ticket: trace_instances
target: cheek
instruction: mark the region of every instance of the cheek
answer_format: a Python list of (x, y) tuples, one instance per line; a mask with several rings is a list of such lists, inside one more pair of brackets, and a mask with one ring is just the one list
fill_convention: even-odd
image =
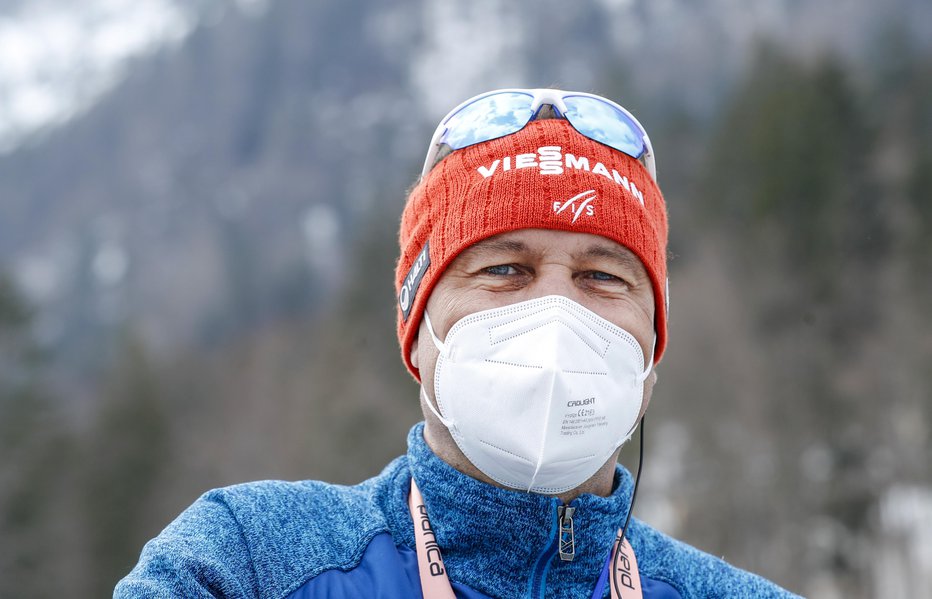
[(652, 359), (656, 341), (656, 333), (652, 322), (648, 322), (640, 325), (639, 331), (632, 331), (641, 346), (645, 362), (645, 368)]
[(654, 319), (654, 310), (653, 297), (645, 298), (638, 302), (636, 306), (632, 306), (629, 315), (631, 322), (632, 329), (630, 331), (640, 343), (645, 361), (651, 360), (656, 338)]
[(599, 314), (604, 318), (623, 329), (635, 337), (641, 347), (645, 362), (650, 358), (655, 340), (655, 333), (652, 310), (647, 309), (638, 302), (630, 301), (613, 307), (610, 314)]

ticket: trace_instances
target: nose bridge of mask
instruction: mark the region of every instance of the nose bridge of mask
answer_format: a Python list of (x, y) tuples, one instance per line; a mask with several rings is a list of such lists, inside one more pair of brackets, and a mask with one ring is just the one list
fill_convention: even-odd
[(562, 296), (548, 296), (539, 300), (537, 305), (526, 308), (515, 318), (493, 326), (489, 330), (489, 340), (494, 345), (524, 335), (533, 334), (545, 326), (555, 325), (564, 327), (595, 354), (605, 357), (611, 342), (592, 328), (577, 312)]
[[(616, 337), (622, 338), (641, 357), (643, 370), (637, 377), (638, 383), (644, 383), (653, 368), (653, 358), (656, 346), (657, 335), (653, 335), (650, 354), (646, 361), (639, 342), (633, 334), (598, 315), (584, 306), (563, 296), (551, 295), (536, 300), (540, 305), (542, 310), (556, 309), (554, 314), (565, 315), (559, 320), (575, 332), (578, 337), (596, 353), (603, 357), (609, 350), (609, 346), (613, 343), (600, 334), (597, 329), (613, 331)], [(521, 333), (506, 323), (490, 330), (493, 343)], [(589, 321), (596, 323), (594, 327)]]
[[(591, 328), (576, 311), (581, 310), (588, 312), (589, 318), (594, 318), (603, 325), (621, 332), (644, 359), (643, 353), (640, 349), (640, 344), (632, 334), (608, 321), (581, 305), (563, 296), (549, 295), (523, 304), (536, 304), (542, 311), (554, 307), (560, 308), (558, 313), (575, 315), (572, 319), (562, 318), (562, 322), (577, 332), (588, 332), (580, 336), (598, 355), (604, 355), (607, 350), (607, 341)], [(448, 356), (447, 345), (439, 339), (434, 330), (427, 309), (423, 316), (433, 343), (441, 355)], [(490, 329), (490, 341), (494, 343), (504, 340), (516, 334), (515, 330), (508, 329), (509, 322)], [(654, 333), (649, 358), (643, 362), (644, 370), (638, 377), (638, 382), (643, 382), (649, 375), (652, 369), (657, 337)], [(505, 309), (513, 309), (512, 305)]]

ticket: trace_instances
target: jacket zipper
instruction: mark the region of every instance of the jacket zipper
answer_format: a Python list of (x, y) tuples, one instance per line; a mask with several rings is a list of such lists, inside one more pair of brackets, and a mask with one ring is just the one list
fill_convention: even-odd
[(559, 505), (559, 499), (553, 498), (556, 516), (549, 538), (549, 542), (539, 555), (534, 567), (533, 573), (530, 582), (530, 588), (529, 597), (537, 597), (541, 599), (544, 597), (546, 576), (550, 566), (552, 558), (559, 552), (562, 561), (571, 561), (575, 556), (575, 542), (573, 528), (573, 518), (576, 508), (569, 506)]
[(573, 515), (576, 508), (568, 506), (558, 506), (558, 513), (559, 541), (559, 553), (561, 561), (573, 561), (575, 554), (575, 544), (573, 522)]

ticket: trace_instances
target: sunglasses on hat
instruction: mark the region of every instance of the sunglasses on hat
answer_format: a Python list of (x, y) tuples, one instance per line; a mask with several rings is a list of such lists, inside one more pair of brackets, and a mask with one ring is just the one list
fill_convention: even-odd
[(592, 94), (551, 89), (502, 89), (483, 93), (467, 100), (452, 110), (439, 124), (432, 137), (422, 172), (422, 177), (427, 175), (439, 161), (451, 152), (518, 132), (530, 122), (540, 118), (561, 118), (567, 120), (581, 135), (611, 147), (638, 160), (656, 182), (656, 167), (653, 150), (648, 136), (642, 125), (624, 108), (608, 99)]

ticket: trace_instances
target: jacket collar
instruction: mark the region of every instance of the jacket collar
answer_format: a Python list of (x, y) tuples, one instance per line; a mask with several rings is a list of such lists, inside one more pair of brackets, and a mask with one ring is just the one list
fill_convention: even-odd
[[(451, 580), (493, 596), (519, 596), (590, 597), (629, 507), (633, 485), (631, 474), (617, 465), (612, 494), (606, 498), (584, 493), (570, 504), (574, 509), (575, 559), (563, 562), (556, 551), (558, 531), (557, 514), (561, 502), (557, 498), (496, 487), (474, 479), (456, 470), (435, 455), (423, 439), (423, 422), (409, 432), (407, 459), (411, 475), (417, 480)], [(413, 526), (406, 506), (411, 476), (398, 476), (395, 481), (392, 530), (394, 537), (414, 548)]]

